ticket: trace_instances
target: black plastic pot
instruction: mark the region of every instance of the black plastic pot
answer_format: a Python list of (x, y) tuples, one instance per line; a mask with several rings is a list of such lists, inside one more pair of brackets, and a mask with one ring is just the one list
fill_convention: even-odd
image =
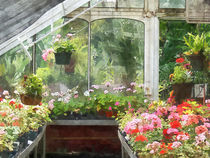
[(19, 146), (20, 150), (23, 150), (27, 147), (28, 143), (28, 133), (25, 133), (17, 139), (17, 141), (21, 144)]
[(71, 53), (62, 52), (60, 53), (55, 53), (55, 63), (59, 65), (66, 65), (70, 64), (71, 57), (72, 53), (70, 52)]
[(33, 130), (29, 131), (28, 135), (28, 139), (32, 141), (35, 140), (38, 134), (38, 131), (31, 131)]

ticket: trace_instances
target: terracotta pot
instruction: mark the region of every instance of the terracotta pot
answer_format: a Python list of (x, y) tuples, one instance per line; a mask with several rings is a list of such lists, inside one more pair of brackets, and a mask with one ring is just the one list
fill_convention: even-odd
[(36, 97), (29, 96), (22, 94), (20, 95), (21, 101), (22, 103), (26, 105), (39, 105), (42, 99), (42, 97), (40, 96), (34, 96)]
[(62, 53), (55, 53), (55, 63), (59, 65), (66, 65), (70, 64), (70, 61), (72, 53), (60, 52)]
[(191, 98), (191, 94), (193, 85), (192, 83), (184, 83), (180, 84), (176, 84), (172, 85), (173, 91), (174, 89), (174, 94), (176, 102), (177, 103), (179, 104), (185, 99)]

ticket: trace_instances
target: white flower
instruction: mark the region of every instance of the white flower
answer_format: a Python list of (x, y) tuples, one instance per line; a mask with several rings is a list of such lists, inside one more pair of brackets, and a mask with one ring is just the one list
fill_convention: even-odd
[(85, 97), (86, 96), (90, 96), (90, 94), (88, 90), (84, 92)]
[(42, 95), (46, 97), (49, 96), (48, 92), (44, 92)]
[(19, 93), (16, 89), (14, 92), (17, 96)]
[(58, 98), (58, 101), (62, 101), (63, 99), (62, 98)]
[(6, 90), (4, 90), (3, 93), (3, 95), (7, 96), (8, 94), (9, 96), (9, 92)]

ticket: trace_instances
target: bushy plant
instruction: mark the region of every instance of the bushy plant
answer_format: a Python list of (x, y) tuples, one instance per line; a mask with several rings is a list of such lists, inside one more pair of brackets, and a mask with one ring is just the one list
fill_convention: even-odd
[(42, 79), (37, 77), (36, 75), (32, 74), (28, 76), (25, 75), (23, 81), (21, 83), (21, 87), (19, 87), (19, 89), (20, 93), (30, 96), (42, 96), (43, 85), (42, 80)]

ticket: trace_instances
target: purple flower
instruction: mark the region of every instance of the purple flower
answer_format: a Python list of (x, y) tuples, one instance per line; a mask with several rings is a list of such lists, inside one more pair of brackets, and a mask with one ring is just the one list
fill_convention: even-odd
[(130, 85), (132, 86), (136, 86), (136, 83), (135, 82), (131, 82)]
[(97, 85), (92, 85), (92, 88), (99, 89), (99, 86)]

